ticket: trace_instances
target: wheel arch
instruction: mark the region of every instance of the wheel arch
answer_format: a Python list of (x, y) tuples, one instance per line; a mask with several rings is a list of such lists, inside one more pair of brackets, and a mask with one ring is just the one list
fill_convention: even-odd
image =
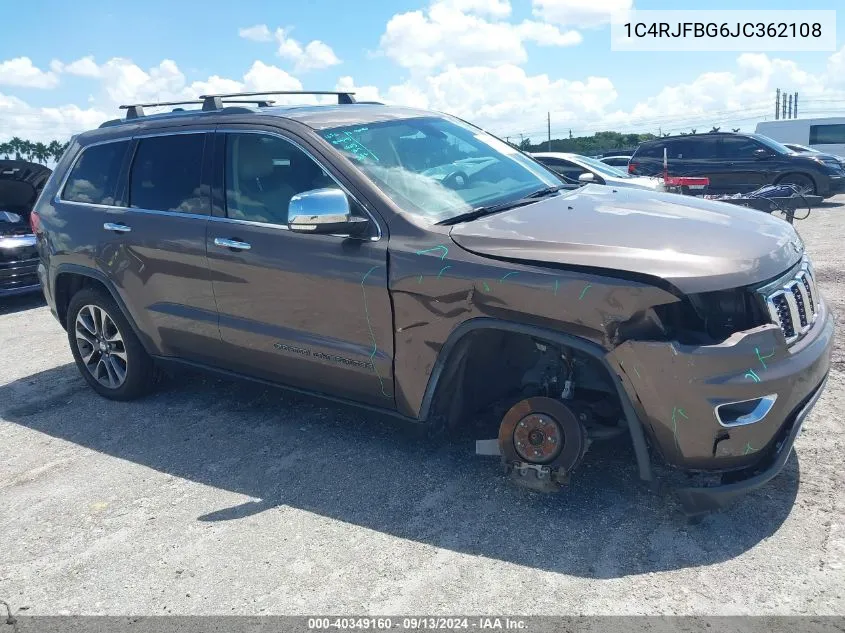
[(606, 351), (596, 343), (579, 337), (539, 327), (515, 323), (487, 317), (480, 317), (467, 320), (453, 330), (442, 347), (429, 377), (420, 408), (418, 418), (425, 422), (431, 422), (436, 410), (435, 405), (438, 396), (451, 381), (459, 376), (467, 357), (466, 353), (472, 343), (472, 334), (486, 330), (492, 330), (528, 336), (575, 349), (595, 358), (604, 367), (611, 377), (622, 406), (635, 452), (640, 478), (645, 481), (653, 481), (650, 459), (643, 426), (621, 382), (612, 369), (606, 357)]
[(108, 293), (130, 325), (147, 353), (154, 354), (154, 349), (148, 337), (143, 334), (120, 296), (106, 275), (97, 270), (72, 264), (61, 264), (56, 270), (53, 276), (52, 286), (55, 303), (56, 314), (62, 326), (66, 330), (67, 310), (73, 295), (81, 289), (87, 287), (100, 287)]
[(792, 170), (777, 177), (774, 182), (776, 184), (782, 183), (785, 180), (791, 176), (801, 176), (809, 179), (813, 184), (815, 194), (819, 191), (819, 183), (816, 177), (812, 173), (803, 171)]

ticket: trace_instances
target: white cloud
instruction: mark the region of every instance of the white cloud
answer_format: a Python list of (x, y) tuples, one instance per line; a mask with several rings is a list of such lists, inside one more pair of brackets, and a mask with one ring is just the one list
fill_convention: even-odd
[(29, 57), (20, 57), (0, 62), (0, 85), (47, 89), (56, 87), (59, 82), (57, 74), (52, 71), (44, 71), (35, 66)]
[(17, 97), (0, 93), (0, 139), (5, 140), (15, 136), (32, 141), (47, 142), (54, 139), (65, 140), (75, 133), (96, 127), (109, 117), (106, 113), (95, 108), (81, 109), (77, 105), (69, 104), (55, 107), (41, 108), (32, 107)]
[(319, 40), (314, 40), (310, 42), (303, 48), (298, 41), (288, 36), (284, 29), (278, 28), (274, 34), (278, 43), (278, 54), (282, 57), (295, 62), (295, 72), (303, 72), (309, 70), (327, 68), (341, 63), (341, 61), (335, 54), (331, 47)]
[(400, 66), (424, 73), (452, 64), (468, 66), (507, 64), (519, 64), (527, 61), (527, 53), (524, 47), (524, 42), (535, 42), (542, 45), (568, 46), (579, 43), (582, 39), (576, 31), (562, 32), (555, 26), (527, 20), (518, 25), (499, 20), (489, 20), (478, 13), (485, 13), (500, 17), (504, 14), (503, 8), (491, 12), (490, 3), (479, 0), (437, 0), (425, 11), (417, 10), (394, 15), (389, 21), (379, 43), (383, 52)]
[(250, 27), (240, 28), (238, 32), (239, 36), (242, 38), (257, 42), (269, 42), (273, 39), (270, 30), (266, 24), (260, 24)]
[(613, 15), (623, 14), (633, 8), (633, 0), (533, 0), (533, 14), (542, 20), (561, 25), (566, 25), (574, 27), (591, 27), (610, 22)]
[(61, 73), (65, 73), (73, 75), (91, 78), (96, 78), (100, 77), (100, 68), (96, 63), (93, 56), (86, 56), (67, 64), (65, 64), (58, 60), (51, 61), (51, 68), (54, 72)]
[(473, 13), (479, 15), (488, 15), (495, 18), (507, 18), (511, 13), (511, 5), (509, 0), (440, 0), (440, 3), (451, 9), (466, 13)]
[(349, 76), (341, 76), (338, 80), (335, 86), (334, 90), (339, 91), (355, 92), (354, 98), (358, 101), (384, 101), (377, 87), (370, 85), (360, 86), (356, 86), (353, 77)]

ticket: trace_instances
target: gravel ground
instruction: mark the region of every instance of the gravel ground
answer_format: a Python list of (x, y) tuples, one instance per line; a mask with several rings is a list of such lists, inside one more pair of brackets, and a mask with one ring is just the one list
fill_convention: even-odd
[[(838, 343), (828, 388), (806, 423), (793, 456), (781, 476), (725, 511), (688, 525), (671, 498), (657, 496), (637, 481), (632, 454), (621, 451), (592, 454), (567, 494), (542, 498), (506, 485), (493, 461), (473, 457), (467, 444), (426, 446), (408, 432), (369, 415), (258, 387), (187, 374), (166, 383), (157, 394), (136, 403), (112, 403), (96, 396), (76, 372), (63, 331), (38, 299), (18, 299), (0, 304), (0, 503), (0, 598), (26, 614), (485, 614), (845, 614), (845, 542), (842, 493), (845, 469), (843, 347)], [(815, 260), (820, 285), (845, 328), (845, 196), (797, 224)]]

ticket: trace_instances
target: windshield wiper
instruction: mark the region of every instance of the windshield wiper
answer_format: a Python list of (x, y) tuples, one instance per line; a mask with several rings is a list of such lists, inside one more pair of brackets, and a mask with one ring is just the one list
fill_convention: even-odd
[(472, 210), (447, 219), (442, 220), (436, 223), (438, 225), (453, 225), (459, 223), (471, 221), (481, 217), (493, 214), (529, 204), (540, 198), (551, 195), (566, 187), (563, 185), (547, 187), (531, 193), (519, 199), (494, 205), (478, 207)]

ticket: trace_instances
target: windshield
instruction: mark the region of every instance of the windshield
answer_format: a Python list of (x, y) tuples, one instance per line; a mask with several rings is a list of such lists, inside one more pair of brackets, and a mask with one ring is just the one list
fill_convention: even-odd
[(765, 145), (770, 149), (780, 154), (793, 154), (794, 152), (780, 143), (766, 136), (757, 134), (751, 134), (750, 136), (759, 142)]
[(596, 159), (579, 155), (575, 161), (588, 168), (603, 175), (615, 178), (632, 178), (633, 176), (622, 170)]
[(425, 117), (327, 129), (318, 133), (349, 159), (378, 187), (402, 209), (426, 221), (440, 222), (483, 206), (495, 205), (515, 200), (544, 188), (562, 184), (556, 176), (509, 145), (478, 129), (438, 117)]

